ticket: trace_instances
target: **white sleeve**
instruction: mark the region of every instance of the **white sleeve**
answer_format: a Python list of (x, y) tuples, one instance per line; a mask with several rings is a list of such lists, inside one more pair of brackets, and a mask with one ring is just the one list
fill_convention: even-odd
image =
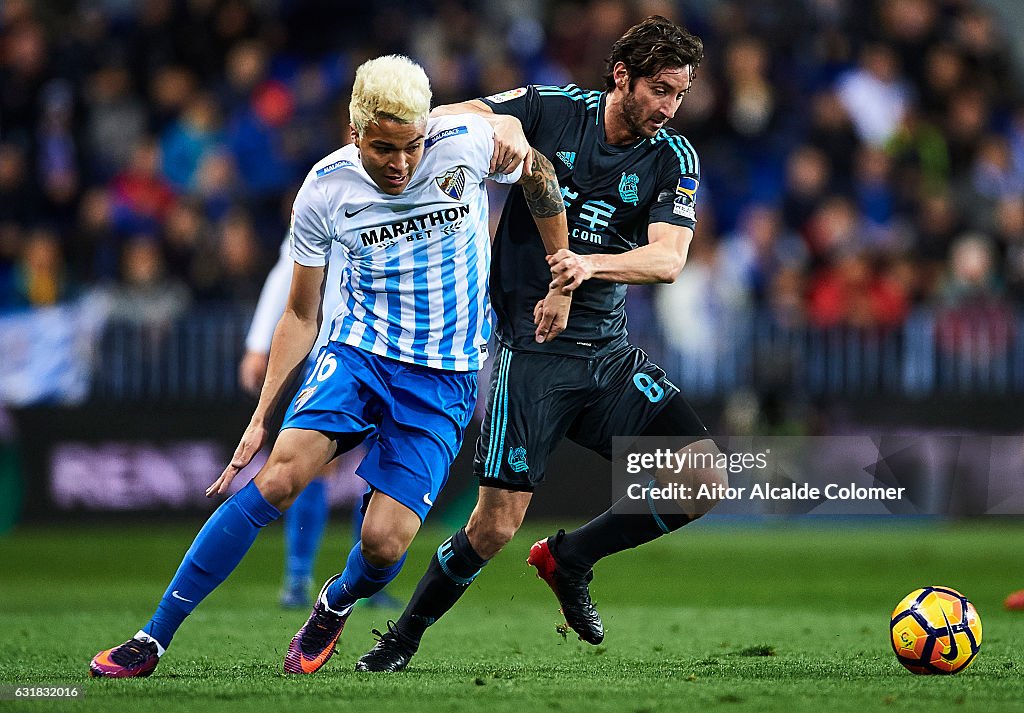
[(275, 327), (286, 307), (294, 263), (289, 254), (289, 241), (287, 237), (282, 243), (278, 259), (265, 280), (245, 342), (247, 352), (269, 353)]
[(299, 190), (293, 205), (290, 230), (291, 256), (295, 262), (308, 267), (320, 267), (326, 265), (331, 249), (332, 238), (327, 218), (328, 212), (326, 198), (321, 188), (317, 185), (315, 173), (310, 172)]
[(518, 182), (522, 176), (523, 166), (525, 164), (520, 164), (512, 173), (508, 174), (497, 172), (487, 175), (487, 179), (501, 184), (514, 184)]
[(480, 155), (477, 160), (482, 160), (483, 169), (481, 173), (489, 180), (503, 184), (514, 184), (520, 180), (522, 173), (522, 164), (510, 174), (505, 174), (498, 172), (487, 174), (494, 148), (494, 135), (492, 126), (483, 118), (475, 115), (467, 115), (467, 122), (475, 136), (474, 144), (479, 147)]

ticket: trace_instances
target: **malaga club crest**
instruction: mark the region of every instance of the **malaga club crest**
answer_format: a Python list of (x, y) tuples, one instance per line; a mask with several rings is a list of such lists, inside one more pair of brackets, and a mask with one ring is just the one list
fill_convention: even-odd
[(433, 179), (443, 193), (455, 200), (461, 200), (466, 183), (465, 171), (461, 166)]
[(618, 188), (620, 197), (624, 203), (629, 203), (635, 206), (639, 201), (638, 189), (639, 185), (639, 176), (635, 173), (628, 174), (623, 173)]
[(295, 412), (302, 408), (317, 389), (316, 385), (302, 389), (295, 399)]

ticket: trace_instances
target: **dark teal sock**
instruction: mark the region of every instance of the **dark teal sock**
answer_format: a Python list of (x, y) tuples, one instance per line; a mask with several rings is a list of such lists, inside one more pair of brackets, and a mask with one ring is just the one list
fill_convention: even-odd
[(426, 629), (455, 605), (488, 561), (480, 557), (472, 547), (463, 527), (440, 546), (432, 558), (409, 603), (396, 625), (399, 632), (414, 647), (418, 645)]
[(590, 571), (598, 560), (611, 554), (636, 547), (682, 527), (692, 520), (672, 501), (660, 501), (656, 509), (652, 501), (648, 501), (649, 513), (636, 513), (636, 501), (624, 497), (608, 510), (577, 529), (548, 539), (549, 545), (559, 565), (581, 576)]

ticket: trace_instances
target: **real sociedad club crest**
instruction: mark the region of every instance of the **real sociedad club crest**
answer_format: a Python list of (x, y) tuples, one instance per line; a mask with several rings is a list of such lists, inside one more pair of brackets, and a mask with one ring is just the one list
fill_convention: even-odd
[(465, 172), (463, 168), (459, 167), (443, 174), (434, 179), (440, 190), (454, 200), (461, 200), (466, 183)]
[(628, 174), (623, 173), (618, 188), (620, 197), (624, 203), (629, 203), (635, 206), (639, 201), (638, 189), (639, 181), (638, 175), (634, 173)]
[(519, 473), (528, 471), (527, 452), (524, 447), (511, 447), (509, 454), (508, 461), (511, 468), (514, 472)]

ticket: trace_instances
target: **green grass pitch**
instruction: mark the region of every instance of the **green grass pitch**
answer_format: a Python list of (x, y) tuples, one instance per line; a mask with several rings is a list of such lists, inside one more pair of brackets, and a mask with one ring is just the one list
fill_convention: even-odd
[[(369, 631), (398, 613), (359, 608), (350, 619), (336, 655), (319, 674), (302, 678), (282, 674), (282, 654), (307, 612), (284, 612), (276, 606), (282, 555), (281, 527), (275, 525), (263, 534), (237, 572), (188, 619), (152, 678), (140, 680), (89, 680), (86, 665), (95, 651), (123, 642), (147, 617), (195, 532), (194, 525), (135, 527), (126, 541), (114, 528), (21, 529), (0, 539), (0, 683), (25, 685), (80, 684), (86, 688), (82, 700), (59, 702), (0, 702), (1, 707), (82, 711), (153, 710), (228, 711), (487, 711), (787, 711), (1019, 711), (1024, 697), (1024, 613), (1004, 612), (1001, 601), (1010, 590), (1024, 587), (1021, 546), (1024, 523), (937, 524), (876, 521), (853, 523), (704, 523), (599, 564), (592, 590), (608, 629), (605, 644), (597, 648), (559, 635), (556, 600), (524, 564), (530, 542), (545, 531), (532, 527), (521, 533), (478, 579), (456, 609), (429, 632), (409, 671), (392, 675), (355, 674), (353, 661), (373, 643)], [(886, 638), (889, 613), (903, 595), (929, 583), (956, 587), (976, 603), (985, 629), (981, 653), (968, 670), (954, 677), (916, 677), (897, 665)], [(391, 592), (406, 599), (444, 531), (430, 528), (421, 534)], [(321, 553), (318, 575), (326, 576), (344, 561), (343, 527), (335, 523)]]

